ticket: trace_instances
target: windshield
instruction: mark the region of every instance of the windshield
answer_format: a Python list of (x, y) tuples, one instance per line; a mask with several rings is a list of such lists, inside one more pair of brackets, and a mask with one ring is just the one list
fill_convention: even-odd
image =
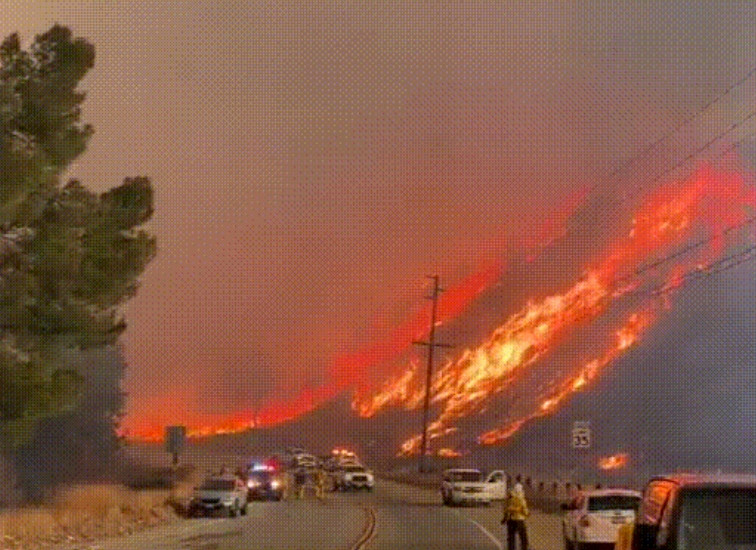
[(628, 510), (637, 510), (640, 502), (640, 497), (625, 495), (607, 495), (603, 496), (590, 497), (588, 501), (588, 511)]
[(350, 466), (352, 467), (347, 467), (346, 466), (345, 471), (350, 472), (364, 472), (365, 470), (363, 467), (359, 466)]
[(233, 480), (229, 480), (211, 479), (204, 482), (200, 488), (201, 490), (214, 491), (232, 491), (235, 485)]
[(453, 482), (477, 482), (481, 481), (481, 472), (451, 472), (447, 474), (448, 479)]
[(682, 491), (680, 518), (678, 528), (678, 547), (682, 550), (756, 550), (756, 489), (701, 489)]
[(250, 479), (259, 481), (264, 482), (268, 481), (270, 478), (270, 473), (266, 471), (254, 471), (256, 472), (251, 472), (248, 477)]

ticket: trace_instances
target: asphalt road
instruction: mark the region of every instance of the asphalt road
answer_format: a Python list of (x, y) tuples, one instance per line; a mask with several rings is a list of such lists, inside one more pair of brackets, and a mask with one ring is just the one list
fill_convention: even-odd
[[(452, 508), (442, 506), (438, 492), (379, 480), (374, 493), (329, 493), (323, 503), (311, 497), (285, 502), (255, 502), (250, 504), (248, 515), (235, 518), (213, 518), (187, 519), (147, 530), (133, 535), (96, 542), (60, 547), (67, 550), (236, 550), (248, 549), (325, 550), (435, 550), (493, 550), (506, 548), (503, 530), (498, 520), (501, 516), (500, 506)], [(559, 517), (534, 511), (528, 522), (532, 550), (549, 550), (561, 547)]]
[[(375, 537), (366, 548), (370, 550), (420, 549), (437, 550), (493, 550), (506, 548), (506, 540), (503, 527), (499, 521), (502, 515), (501, 504), (495, 503), (491, 506), (463, 507), (442, 507), (438, 491), (419, 488), (382, 481), (372, 497), (358, 497), (374, 508), (376, 513)], [(533, 511), (527, 523), (531, 550), (551, 550), (561, 548), (560, 520), (558, 516)]]

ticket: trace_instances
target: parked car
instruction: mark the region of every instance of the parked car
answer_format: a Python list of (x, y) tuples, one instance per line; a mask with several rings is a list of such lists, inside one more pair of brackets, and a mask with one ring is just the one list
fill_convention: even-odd
[(581, 491), (569, 503), (562, 506), (565, 511), (562, 522), (562, 529), (565, 550), (583, 550), (589, 547), (596, 547), (602, 545), (612, 548), (617, 538), (617, 533), (621, 525), (633, 523), (641, 500), (641, 492), (625, 489), (603, 489), (601, 490)]
[(342, 467), (338, 472), (335, 479), (334, 488), (343, 491), (354, 489), (365, 489), (372, 492), (374, 485), (374, 477), (371, 471), (361, 465), (350, 465)]
[(240, 512), (243, 516), (247, 510), (247, 489), (240, 477), (227, 475), (209, 477), (198, 487), (194, 489), (189, 505), (189, 515), (193, 517), (199, 515), (206, 515), (210, 513), (222, 512), (229, 517), (236, 517)]
[(620, 528), (615, 550), (756, 550), (756, 475), (712, 474), (675, 474), (652, 478), (646, 485), (635, 522)]
[(479, 469), (469, 469), (453, 468), (444, 471), (440, 488), (443, 505), (456, 505), (465, 503), (480, 504), (489, 504), (494, 500), (503, 500), (506, 496), (507, 486), (505, 472), (496, 469), (485, 476)]

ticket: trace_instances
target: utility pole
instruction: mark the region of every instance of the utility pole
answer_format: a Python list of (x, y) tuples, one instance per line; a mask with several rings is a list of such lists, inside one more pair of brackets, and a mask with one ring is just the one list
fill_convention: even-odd
[(443, 291), (439, 286), (439, 275), (430, 275), (426, 277), (434, 280), (433, 295), (427, 298), (432, 300), (429, 336), (428, 342), (415, 341), (414, 344), (428, 346), (428, 353), (427, 368), (425, 389), (422, 424), (422, 432), (421, 451), (419, 465), (419, 471), (423, 472), (427, 471), (426, 462), (426, 457), (428, 450), (428, 436), (427, 432), (433, 365), (433, 358), (434, 346), (450, 348), (454, 346), (435, 342), (435, 331), (437, 308), (439, 293)]

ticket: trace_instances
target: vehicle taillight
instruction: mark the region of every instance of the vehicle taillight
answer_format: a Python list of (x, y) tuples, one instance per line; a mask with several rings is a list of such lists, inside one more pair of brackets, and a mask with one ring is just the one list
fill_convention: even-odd
[(585, 516), (581, 517), (578, 523), (581, 527), (590, 527), (591, 522), (589, 516)]

